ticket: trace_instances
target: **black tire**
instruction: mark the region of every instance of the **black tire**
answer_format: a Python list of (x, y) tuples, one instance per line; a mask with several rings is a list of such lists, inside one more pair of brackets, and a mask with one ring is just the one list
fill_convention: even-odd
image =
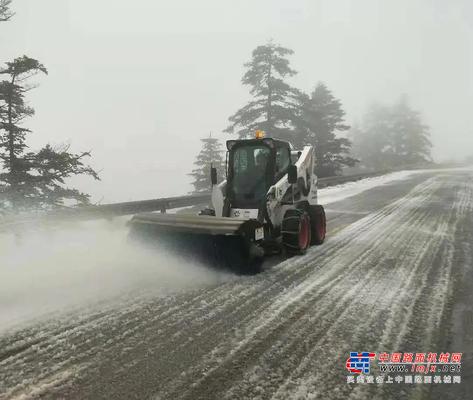
[(244, 238), (237, 236), (218, 236), (215, 237), (213, 246), (214, 264), (219, 267), (223, 267), (238, 274), (245, 275), (253, 275), (262, 271), (263, 257), (258, 257), (251, 253), (249, 244)]
[(253, 258), (249, 260), (248, 260), (246, 264), (242, 270), (241, 269), (241, 274), (246, 275), (255, 275), (260, 273), (264, 269), (262, 268), (263, 262), (263, 258)]
[(325, 212), (323, 206), (319, 205), (309, 206), (309, 212), (311, 223), (311, 245), (319, 245), (323, 243), (325, 239), (326, 233), (326, 219)]
[(288, 254), (304, 254), (311, 244), (311, 227), (309, 214), (304, 209), (293, 209), (287, 211), (284, 216), (281, 229), (283, 244)]

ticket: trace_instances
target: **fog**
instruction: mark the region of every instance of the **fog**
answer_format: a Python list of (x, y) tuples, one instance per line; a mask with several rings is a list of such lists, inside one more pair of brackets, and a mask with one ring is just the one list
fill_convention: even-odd
[(198, 139), (210, 134), (227, 139), (221, 132), (227, 125), (227, 118), (249, 99), (248, 90), (240, 84), (244, 63), (250, 59), (251, 51), (271, 38), (296, 52), (290, 62), (299, 73), (291, 82), (299, 88), (308, 91), (319, 81), (324, 81), (344, 105), (349, 123), (356, 121), (373, 101), (393, 102), (403, 93), (408, 94), (413, 107), (419, 109), (431, 128), (435, 160), (460, 158), (473, 153), (473, 115), (470, 111), (473, 89), (473, 3), (468, 0), (443, 1), (439, 0), (262, 0), (254, 1), (202, 0), (198, 1), (114, 0), (13, 0), (15, 18), (0, 26), (0, 50), (3, 62), (24, 54), (39, 59), (49, 70), (49, 76), (36, 80), (41, 85), (29, 95), (30, 104), (36, 108), (36, 116), (26, 123), (34, 132), (28, 141), (33, 149), (47, 143), (71, 143), (73, 150), (93, 150), (93, 167), (101, 171), (101, 183), (78, 177), (73, 181), (79, 188), (92, 194), (94, 201), (108, 202), (184, 194), (190, 190), (190, 179), (186, 176), (200, 147)]

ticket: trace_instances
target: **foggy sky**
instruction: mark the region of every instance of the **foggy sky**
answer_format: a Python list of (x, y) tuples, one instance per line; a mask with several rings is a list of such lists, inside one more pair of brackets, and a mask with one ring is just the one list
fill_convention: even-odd
[(92, 165), (101, 171), (102, 182), (79, 178), (71, 182), (93, 195), (93, 200), (102, 202), (140, 199), (183, 194), (190, 190), (190, 179), (186, 176), (200, 147), (199, 139), (211, 133), (224, 139), (230, 138), (220, 133), (227, 125), (227, 118), (249, 99), (248, 89), (240, 84), (244, 63), (250, 59), (252, 48), (271, 39), (295, 51), (290, 64), (300, 73), (291, 81), (296, 87), (310, 92), (318, 81), (324, 81), (345, 106), (348, 124), (358, 120), (373, 101), (393, 102), (403, 93), (407, 94), (413, 107), (421, 111), (431, 128), (435, 159), (460, 158), (473, 153), (473, 2), (466, 0), (205, 0), (171, 1), (149, 0), (13, 0), (13, 9), (17, 12), (11, 22), (0, 24), (0, 61), (4, 62), (24, 54), (40, 60), (49, 70), (49, 77), (37, 79), (40, 86), (28, 95), (37, 115), (26, 123), (34, 132), (28, 142), (34, 150), (48, 142), (54, 144), (68, 142), (74, 151), (93, 150)]

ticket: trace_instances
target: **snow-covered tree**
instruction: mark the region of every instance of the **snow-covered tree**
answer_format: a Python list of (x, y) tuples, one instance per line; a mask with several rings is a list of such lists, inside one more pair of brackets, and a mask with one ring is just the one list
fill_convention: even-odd
[(244, 65), (247, 69), (242, 79), (242, 83), (250, 87), (250, 92), (253, 97), (248, 103), (229, 118), (230, 125), (225, 131), (232, 134), (237, 134), (240, 138), (253, 137), (256, 130), (264, 130), (268, 136), (286, 139), (291, 139), (294, 133), (294, 123), (298, 115), (298, 103), (299, 91), (287, 83), (286, 79), (296, 74), (294, 70), (290, 68), (287, 56), (293, 54), (292, 50), (270, 42), (265, 45), (259, 46), (252, 52), (252, 60)]
[(405, 165), (411, 165), (431, 161), (431, 151), (432, 145), (430, 139), (429, 127), (423, 123), (420, 113), (409, 106), (407, 96), (402, 96), (400, 100), (392, 108), (392, 144), (395, 156), (394, 163), (401, 163)]
[(392, 130), (391, 111), (389, 107), (379, 104), (373, 104), (364, 117), (362, 123), (350, 132), (353, 142), (353, 153), (360, 159), (360, 163), (365, 167), (374, 170), (380, 170), (389, 169), (392, 164), (393, 153), (391, 145)]
[(378, 104), (371, 107), (365, 116), (362, 124), (353, 135), (355, 153), (360, 159), (362, 164), (372, 169), (392, 169), (431, 161), (431, 146), (429, 128), (422, 120), (420, 113), (410, 107), (406, 96), (402, 96), (400, 100), (392, 106), (387, 106)]
[(325, 84), (319, 83), (311, 94), (301, 96), (302, 110), (302, 121), (299, 126), (300, 132), (299, 136), (302, 143), (293, 143), (299, 145), (306, 144), (310, 144), (314, 146), (317, 159), (316, 172), (321, 177), (332, 176), (340, 173), (343, 166), (354, 166), (357, 160), (350, 156), (351, 142), (346, 136), (346, 132), (350, 127), (344, 122), (345, 112), (342, 107), (341, 101), (335, 98), (332, 93)]
[(48, 208), (62, 204), (67, 199), (83, 203), (88, 203), (88, 195), (66, 187), (64, 179), (73, 175), (86, 174), (98, 179), (97, 173), (91, 168), (83, 164), (83, 158), (89, 156), (89, 153), (73, 154), (68, 152), (66, 148), (56, 150), (48, 145), (37, 153), (29, 151), (26, 141), (28, 134), (32, 132), (23, 125), (25, 119), (34, 115), (34, 109), (26, 103), (25, 95), (33, 87), (28, 84), (29, 79), (39, 73), (47, 73), (46, 68), (38, 60), (23, 56), (6, 63), (6, 67), (0, 69), (0, 75), (7, 77), (0, 82), (0, 208), (11, 209)]
[(193, 193), (202, 193), (209, 192), (211, 188), (210, 171), (211, 166), (216, 167), (218, 181), (221, 181), (225, 179), (225, 166), (222, 147), (220, 141), (216, 138), (211, 137), (211, 134), (209, 137), (201, 139), (202, 144), (202, 148), (197, 157), (194, 163), (195, 167), (189, 175), (194, 178), (192, 184), (194, 187)]
[(0, 22), (8, 21), (13, 15), (13, 13), (10, 9), (10, 5), (12, 0), (0, 0)]

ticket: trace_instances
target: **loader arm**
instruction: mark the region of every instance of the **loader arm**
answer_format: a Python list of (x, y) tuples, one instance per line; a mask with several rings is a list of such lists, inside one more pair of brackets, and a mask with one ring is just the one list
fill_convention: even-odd
[(280, 226), (284, 213), (289, 209), (294, 207), (294, 203), (305, 201), (310, 205), (317, 205), (317, 178), (314, 172), (314, 152), (312, 146), (305, 146), (302, 151), (293, 151), (292, 156), (298, 158), (294, 164), (297, 169), (298, 183), (293, 185), (289, 183), (287, 173), (276, 183), (269, 189), (267, 197), (266, 207), (273, 226)]

